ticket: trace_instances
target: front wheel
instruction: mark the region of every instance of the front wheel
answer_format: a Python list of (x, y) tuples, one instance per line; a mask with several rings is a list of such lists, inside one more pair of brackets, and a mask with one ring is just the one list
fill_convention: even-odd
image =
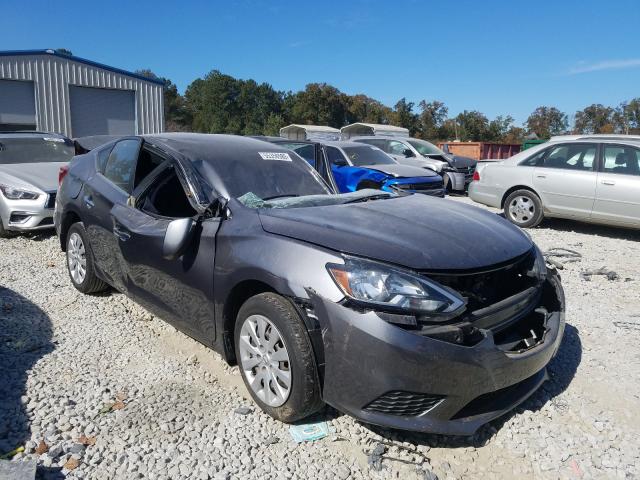
[(238, 313), (235, 330), (235, 344), (239, 367), (245, 384), (253, 399), (261, 409), (274, 418), (286, 422), (293, 422), (313, 414), (322, 406), (317, 372), (312, 349), (302, 318), (290, 302), (279, 295), (272, 293), (261, 293), (246, 301)]
[(99, 292), (108, 288), (108, 285), (96, 276), (92, 252), (82, 223), (79, 222), (72, 225), (67, 234), (66, 258), (69, 276), (75, 288), (81, 292), (87, 294)]
[(505, 201), (504, 206), (504, 213), (506, 218), (516, 225), (522, 228), (534, 227), (540, 224), (544, 217), (542, 205), (540, 198), (532, 191), (523, 189), (512, 192)]

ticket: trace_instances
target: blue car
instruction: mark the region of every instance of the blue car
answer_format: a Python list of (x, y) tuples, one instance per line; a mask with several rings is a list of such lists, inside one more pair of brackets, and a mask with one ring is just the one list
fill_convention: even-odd
[(391, 191), (398, 189), (412, 193), (419, 193), (443, 197), (445, 193), (442, 177), (429, 169), (399, 164), (392, 158), (377, 147), (360, 143), (344, 141), (324, 143), (326, 153), (335, 181), (340, 192), (344, 193), (369, 188)]

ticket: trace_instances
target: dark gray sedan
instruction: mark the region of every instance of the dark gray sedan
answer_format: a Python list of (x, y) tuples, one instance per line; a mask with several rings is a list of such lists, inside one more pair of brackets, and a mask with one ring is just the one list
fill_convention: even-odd
[(558, 275), (547, 267), (539, 250), (521, 230), (496, 215), (457, 203), (442, 208), (442, 200), (422, 195), (365, 190), (344, 194), (333, 194), (320, 175), (292, 150), (245, 137), (193, 134), (167, 134), (119, 139), (73, 159), (59, 191), (55, 221), (73, 285), (82, 292), (93, 293), (113, 286), (199, 341), (221, 353), (229, 363), (238, 363), (245, 383), (255, 402), (272, 417), (289, 422), (308, 416), (327, 403), (366, 422), (404, 429), (466, 435), (523, 401), (546, 380), (546, 366), (559, 349), (564, 327), (564, 298)]

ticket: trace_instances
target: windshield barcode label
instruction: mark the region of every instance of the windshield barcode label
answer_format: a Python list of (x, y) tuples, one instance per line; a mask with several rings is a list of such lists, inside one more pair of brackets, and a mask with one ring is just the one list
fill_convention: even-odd
[(268, 160), (291, 161), (293, 161), (292, 160), (288, 153), (280, 152), (258, 152), (262, 159), (267, 160)]

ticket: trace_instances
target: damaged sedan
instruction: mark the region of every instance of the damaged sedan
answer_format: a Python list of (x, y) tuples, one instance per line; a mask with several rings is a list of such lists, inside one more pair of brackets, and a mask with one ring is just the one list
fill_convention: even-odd
[(557, 272), (546, 266), (542, 254), (524, 232), (494, 214), (455, 202), (443, 209), (442, 200), (424, 195), (366, 189), (337, 195), (311, 166), (293, 151), (254, 139), (233, 136), (177, 133), (122, 138), (74, 158), (64, 176), (57, 199), (55, 222), (73, 286), (88, 294), (114, 287), (199, 341), (222, 354), (230, 364), (238, 364), (247, 389), (260, 408), (276, 419), (292, 422), (311, 415), (326, 403), (367, 423), (417, 431), (467, 435), (521, 403), (547, 379), (546, 367), (558, 350), (564, 330), (564, 295)]

